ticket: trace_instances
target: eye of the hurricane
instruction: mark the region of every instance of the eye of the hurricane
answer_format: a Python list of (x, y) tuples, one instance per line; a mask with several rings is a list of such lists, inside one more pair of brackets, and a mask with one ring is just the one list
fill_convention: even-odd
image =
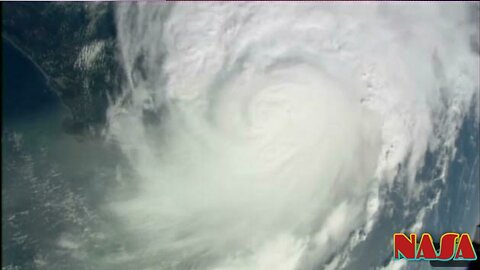
[(300, 65), (285, 69), (277, 70), (267, 73), (257, 72), (253, 74), (241, 74), (218, 92), (217, 103), (210, 109), (214, 111), (215, 126), (226, 138), (231, 139), (246, 150), (255, 152), (260, 163), (275, 170), (286, 167), (301, 156), (314, 158), (300, 161), (320, 162), (319, 156), (326, 155), (332, 155), (332, 146), (339, 143), (339, 147), (356, 141), (355, 136), (361, 137), (360, 127), (357, 121), (361, 115), (367, 116), (360, 106), (359, 101), (354, 98), (356, 92), (343, 87), (320, 71)]

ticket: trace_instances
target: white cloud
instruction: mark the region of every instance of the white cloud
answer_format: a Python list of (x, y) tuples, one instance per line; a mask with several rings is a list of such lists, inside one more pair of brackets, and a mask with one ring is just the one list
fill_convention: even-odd
[[(478, 82), (478, 59), (472, 57), (467, 45), (471, 26), (460, 23), (465, 15), (462, 4), (446, 18), (443, 6), (427, 5), (359, 5), (353, 13), (350, 5), (319, 5), (299, 4), (269, 5), (257, 3), (185, 4), (179, 3), (167, 14), (166, 6), (148, 4), (122, 5), (117, 12), (123, 62), (129, 76), (126, 91), (132, 95), (132, 103), (113, 105), (109, 113), (110, 134), (120, 145), (136, 170), (138, 193), (130, 199), (112, 204), (112, 208), (123, 221), (126, 230), (135, 234), (139, 255), (171, 261), (192, 261), (197, 269), (293, 269), (326, 261), (329, 255), (348, 241), (349, 233), (363, 225), (370, 231), (382, 204), (377, 190), (385, 183), (393, 183), (401, 163), (407, 169), (409, 187), (413, 189), (415, 175), (422, 166), (426, 149), (452, 145), (459, 125)], [(146, 108), (167, 108), (161, 122), (151, 126), (144, 125), (141, 112)], [(434, 73), (433, 54), (443, 65), (441, 72)], [(399, 269), (402, 263), (392, 263), (392, 269)], [(138, 77), (138, 65), (142, 65), (143, 75)]]

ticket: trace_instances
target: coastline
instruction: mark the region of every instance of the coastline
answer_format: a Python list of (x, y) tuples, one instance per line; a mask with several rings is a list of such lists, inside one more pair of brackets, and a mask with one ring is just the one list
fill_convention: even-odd
[(62, 98), (62, 95), (60, 91), (56, 89), (55, 84), (55, 83), (51, 78), (43, 69), (33, 58), (31, 55), (24, 50), (18, 45), (10, 38), (8, 36), (6, 33), (2, 32), (2, 39), (8, 43), (10, 45), (29, 61), (30, 61), (37, 70), (41, 73), (45, 80), (47, 88), (57, 96), (62, 107), (66, 110), (67, 114), (73, 117), (73, 113), (69, 106), (66, 104)]
[(31, 55), (24, 50), (18, 45), (10, 38), (7, 36), (9, 35), (3, 32), (2, 35), (2, 39), (9, 43), (10, 45), (18, 51), (30, 61), (40, 72), (45, 78), (48, 84), (50, 85), (51, 79), (50, 77), (43, 69), (33, 58)]

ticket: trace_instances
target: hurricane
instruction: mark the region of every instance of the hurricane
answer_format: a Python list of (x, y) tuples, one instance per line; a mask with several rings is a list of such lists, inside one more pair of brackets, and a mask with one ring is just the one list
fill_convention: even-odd
[(432, 269), (428, 261), (394, 260), (393, 233), (429, 233), (437, 240), (444, 232), (470, 233), (480, 219), (479, 125), (480, 121), (480, 3), (406, 2), (180, 2), (126, 1), (119, 3), (4, 3), (2, 37), (5, 81), (2, 141), (2, 246), (2, 270), (344, 270)]
[[(132, 235), (134, 259), (140, 265), (157, 265), (157, 269), (276, 269), (280, 270), (342, 268), (341, 255), (367, 238), (385, 204), (384, 190), (392, 189), (395, 183), (403, 186), (401, 197), (413, 204), (430, 185), (417, 179), (427, 153), (438, 151), (446, 158), (452, 154), (458, 129), (478, 91), (478, 57), (472, 49), (471, 36), (479, 33), (474, 24), (468, 21), (468, 6), (459, 4), (437, 5), (429, 3), (412, 6), (404, 3), (359, 5), (290, 3), (275, 5), (264, 3), (167, 4), (127, 3), (116, 6), (116, 16), (120, 45), (121, 62), (125, 71), (123, 94), (114, 101), (108, 111), (108, 139), (118, 144), (132, 168), (135, 190), (108, 205), (122, 221), (126, 231)], [(446, 166), (439, 157), (438, 166)], [(428, 202), (435, 204), (434, 196)]]

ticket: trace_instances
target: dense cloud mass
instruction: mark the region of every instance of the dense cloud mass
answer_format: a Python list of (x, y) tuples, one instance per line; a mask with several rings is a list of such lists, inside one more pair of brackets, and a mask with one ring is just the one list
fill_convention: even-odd
[[(415, 203), (430, 184), (417, 179), (427, 153), (439, 153), (437, 165), (444, 169), (442, 161), (452, 155), (459, 128), (472, 103), (476, 100), (479, 84), (478, 45), (471, 41), (478, 39), (478, 26), (472, 15), (478, 7), (464, 4), (328, 4), (286, 3), (277, 5), (260, 3), (164, 4), (139, 3), (118, 5), (116, 13), (121, 59), (126, 75), (122, 96), (114, 100), (108, 112), (107, 138), (121, 148), (133, 171), (126, 179), (136, 187), (133, 191), (114, 195), (107, 208), (119, 218), (131, 244), (128, 254), (115, 259), (146, 269), (223, 269), (282, 270), (330, 268), (336, 269), (349, 265), (345, 254), (368, 237), (386, 203), (381, 193), (401, 183), (403, 201)], [(419, 214), (410, 226), (421, 228), (423, 215)], [(426, 211), (436, 203), (434, 196), (426, 207), (411, 211)]]
[(435, 240), (444, 232), (470, 232), (480, 219), (480, 174), (480, 88), (480, 5), (476, 3), (314, 3), (188, 2), (166, 3), (141, 2), (137, 3), (25, 3), (4, 5), (4, 75), (2, 142), (2, 270), (284, 270), (431, 269), (427, 261), (392, 260), (392, 234), (396, 232), (430, 232)]

